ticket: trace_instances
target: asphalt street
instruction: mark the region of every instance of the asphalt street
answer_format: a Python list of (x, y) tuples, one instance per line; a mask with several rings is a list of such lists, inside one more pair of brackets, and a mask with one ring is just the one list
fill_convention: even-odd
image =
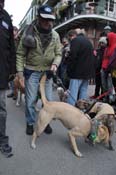
[[(7, 99), (8, 118), (7, 121), (7, 133), (10, 138), (10, 144), (13, 148), (14, 157), (9, 158), (5, 158), (0, 152), (0, 175), (115, 175), (116, 171), (116, 151), (114, 151), (110, 151), (102, 144), (98, 144), (93, 147), (85, 143), (84, 139), (80, 138), (77, 140), (79, 149), (85, 157), (81, 158), (77, 158), (73, 153), (71, 149), (67, 135), (67, 131), (59, 121), (52, 121), (51, 125), (53, 129), (53, 133), (50, 135), (46, 135), (44, 132), (41, 136), (37, 141), (37, 146), (36, 150), (31, 149), (30, 146), (31, 137), (26, 135), (25, 132), (24, 100), (20, 108), (15, 106), (15, 102), (11, 99)], [(116, 134), (114, 134), (113, 139), (113, 143), (115, 150), (116, 150)], [(89, 95), (93, 95), (93, 87), (89, 87)], [(55, 93), (55, 98), (58, 98), (56, 94)], [(37, 104), (40, 105), (40, 103)]]

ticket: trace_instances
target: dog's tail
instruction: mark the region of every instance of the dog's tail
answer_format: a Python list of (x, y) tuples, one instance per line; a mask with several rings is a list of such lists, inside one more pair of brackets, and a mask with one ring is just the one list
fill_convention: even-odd
[(41, 78), (40, 83), (40, 89), (41, 99), (44, 106), (47, 102), (48, 101), (45, 94), (45, 84), (47, 77), (46, 73), (44, 73)]

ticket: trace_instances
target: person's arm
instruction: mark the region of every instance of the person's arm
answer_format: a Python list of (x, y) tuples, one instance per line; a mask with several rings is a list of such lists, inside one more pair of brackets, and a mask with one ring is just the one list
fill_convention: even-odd
[(61, 62), (62, 56), (61, 42), (60, 41), (59, 35), (58, 34), (55, 45), (55, 51), (54, 49), (55, 55), (55, 57), (53, 62), (51, 66), (51, 70), (53, 71), (57, 71), (57, 69)]
[(16, 67), (18, 74), (20, 77), (23, 76), (24, 66), (26, 57), (27, 51), (26, 47), (24, 47), (22, 42), (23, 36), (22, 37), (20, 41), (17, 49), (16, 60)]
[(10, 75), (15, 74), (16, 74), (16, 52), (14, 40), (13, 29), (12, 23), (10, 18), (9, 32), (10, 36), (9, 40), (10, 50), (9, 60), (10, 68)]

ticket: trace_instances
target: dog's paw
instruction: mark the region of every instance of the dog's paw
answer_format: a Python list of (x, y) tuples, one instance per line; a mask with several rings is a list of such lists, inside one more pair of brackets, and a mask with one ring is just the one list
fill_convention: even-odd
[(31, 147), (32, 149), (36, 149), (36, 147), (35, 143), (31, 143)]
[(84, 156), (79, 152), (78, 152), (74, 154), (76, 155), (76, 156), (81, 158), (82, 157)]

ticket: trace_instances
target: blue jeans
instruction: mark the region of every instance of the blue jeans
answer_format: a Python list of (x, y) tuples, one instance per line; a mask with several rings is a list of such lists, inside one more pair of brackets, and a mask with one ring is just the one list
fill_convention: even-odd
[(88, 84), (88, 80), (78, 79), (70, 79), (69, 89), (70, 93), (67, 100), (68, 103), (74, 106), (77, 100), (80, 99), (87, 99), (87, 94)]
[[(37, 71), (33, 71), (30, 73), (29, 74), (27, 73), (31, 71), (30, 70), (26, 70), (25, 81), (25, 104), (26, 102), (25, 114), (27, 122), (27, 123), (31, 125), (35, 123), (36, 117), (35, 104), (37, 99), (39, 87), (39, 82), (42, 72)], [(45, 92), (46, 92), (46, 96), (49, 101), (52, 101), (52, 79), (50, 79), (46, 81)]]

